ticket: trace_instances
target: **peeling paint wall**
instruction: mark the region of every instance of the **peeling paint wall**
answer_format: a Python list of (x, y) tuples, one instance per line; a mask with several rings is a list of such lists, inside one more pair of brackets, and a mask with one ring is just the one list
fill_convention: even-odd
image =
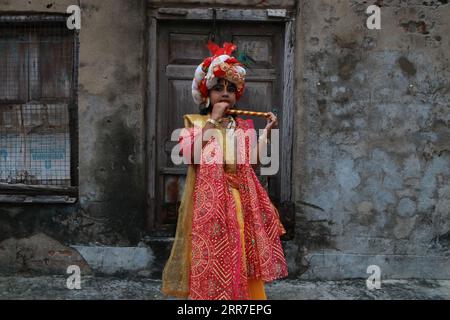
[[(449, 267), (450, 201), (450, 33), (450, 5), (445, 1), (341, 1), (320, 0), (300, 2), (297, 30), (297, 91), (296, 136), (294, 145), (295, 198), (297, 202), (297, 239), (294, 246), (297, 250), (295, 272), (306, 277), (330, 278), (367, 277), (365, 267), (379, 263), (384, 276), (395, 275), (395, 269), (402, 266), (413, 270), (404, 274), (421, 277), (438, 277), (449, 272), (442, 272)], [(378, 4), (381, 8), (381, 30), (367, 30), (365, 9), (371, 4)], [(442, 256), (446, 262), (434, 267), (434, 271), (424, 275), (425, 265), (431, 268), (432, 256)], [(397, 257), (391, 261), (372, 258), (380, 255)]]

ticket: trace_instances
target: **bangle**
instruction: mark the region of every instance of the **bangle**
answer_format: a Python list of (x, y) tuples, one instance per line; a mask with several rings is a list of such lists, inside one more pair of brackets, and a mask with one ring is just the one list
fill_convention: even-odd
[(219, 122), (211, 118), (210, 118), (205, 122), (213, 124), (215, 128), (218, 128), (219, 126)]

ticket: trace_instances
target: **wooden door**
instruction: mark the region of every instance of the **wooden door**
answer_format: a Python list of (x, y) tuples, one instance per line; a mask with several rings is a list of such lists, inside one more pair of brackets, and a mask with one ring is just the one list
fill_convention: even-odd
[[(171, 142), (171, 135), (174, 130), (183, 126), (183, 114), (198, 113), (199, 109), (194, 103), (191, 94), (191, 86), (195, 69), (209, 54), (206, 44), (209, 38), (211, 29), (209, 24), (192, 21), (163, 21), (158, 23), (158, 38), (157, 42), (158, 58), (157, 102), (156, 111), (156, 148), (155, 183), (154, 216), (149, 224), (153, 235), (170, 236), (174, 235), (177, 218), (177, 212), (183, 191), (186, 171), (186, 166), (175, 166), (170, 159), (171, 150), (177, 142)], [(247, 72), (246, 91), (237, 106), (244, 109), (262, 111), (270, 111), (277, 106), (280, 122), (282, 117), (283, 78), (282, 80), (284, 26), (282, 24), (268, 23), (232, 22), (234, 23), (216, 22), (215, 42), (221, 45), (226, 41), (232, 41), (238, 45), (238, 50), (246, 52), (256, 61)], [(276, 203), (279, 196), (280, 175), (268, 178), (267, 187), (272, 200)], [(263, 128), (266, 120), (254, 118), (256, 127)]]

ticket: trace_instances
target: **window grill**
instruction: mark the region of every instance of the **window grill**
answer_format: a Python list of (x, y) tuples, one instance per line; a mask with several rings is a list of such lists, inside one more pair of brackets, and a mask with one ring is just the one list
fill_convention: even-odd
[(74, 88), (75, 70), (75, 33), (67, 28), (64, 20), (35, 22), (14, 20), (6, 22), (0, 20), (0, 183), (53, 186), (71, 186), (76, 184), (73, 180), (74, 156), (73, 136), (76, 113)]

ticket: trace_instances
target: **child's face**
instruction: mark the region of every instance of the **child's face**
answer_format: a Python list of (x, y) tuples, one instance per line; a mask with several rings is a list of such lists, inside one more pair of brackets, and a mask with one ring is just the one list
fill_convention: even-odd
[(225, 79), (222, 78), (218, 80), (216, 85), (210, 89), (209, 94), (211, 105), (212, 106), (219, 102), (227, 102), (230, 104), (230, 108), (233, 108), (236, 102), (236, 96), (237, 88), (235, 84)]

